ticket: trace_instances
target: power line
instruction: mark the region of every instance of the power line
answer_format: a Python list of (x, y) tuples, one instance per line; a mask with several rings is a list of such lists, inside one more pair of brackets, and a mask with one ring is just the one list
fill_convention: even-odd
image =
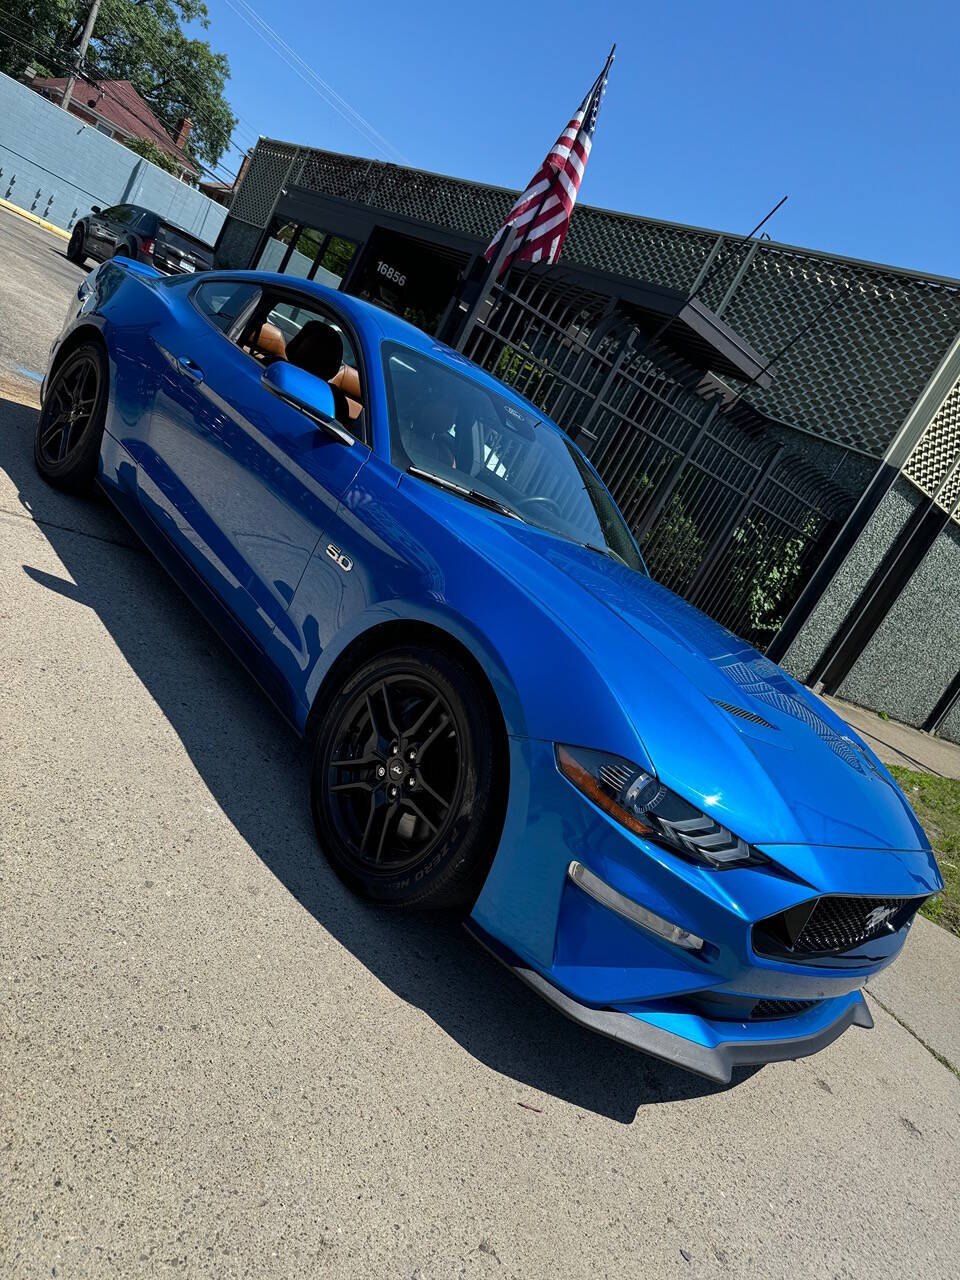
[[(173, 78), (178, 85), (189, 93), (193, 100), (190, 104), (195, 118), (202, 118), (203, 99), (211, 97), (209, 93), (194, 76), (175, 64), (173, 57), (165, 49), (161, 51), (157, 41), (159, 34), (146, 29), (141, 22), (133, 21), (131, 15), (127, 15), (128, 25), (121, 22), (119, 14), (112, 12), (112, 0), (106, 7), (120, 30), (134, 34), (149, 52), (152, 61), (160, 67), (173, 69)], [(206, 125), (213, 135), (221, 140), (227, 148), (233, 147), (243, 158), (252, 143), (244, 146), (234, 141), (233, 132), (214, 124), (207, 120)], [(221, 161), (216, 161), (214, 165), (229, 174), (229, 168)], [(101, 34), (93, 39), (103, 41), (107, 38)]]
[(228, 7), (329, 106), (339, 114), (351, 127), (364, 134), (383, 155), (392, 152), (403, 164), (410, 164), (410, 160), (391, 143), (358, 111), (310, 66), (286, 41), (283, 37), (244, 0), (224, 0)]
[[(4, 32), (16, 43), (43, 58), (48, 59), (69, 73), (78, 71), (73, 49), (57, 49), (51, 44), (49, 50), (44, 50), (35, 45), (14, 36), (10, 31)], [(147, 120), (128, 103), (122, 100), (113, 92), (106, 87), (107, 82), (100, 80), (94, 73), (92, 83), (96, 83), (101, 94), (116, 102), (149, 130), (154, 136), (157, 122), (176, 133), (180, 123), (164, 119), (158, 112), (154, 111), (155, 121)], [(197, 159), (193, 162), (218, 182), (222, 181), (221, 176), (203, 162)], [(231, 181), (235, 180), (235, 176), (226, 165), (217, 160), (214, 165), (223, 171)], [(0, 10), (8, 19), (12, 18), (24, 25), (23, 20), (16, 15)], [(214, 127), (214, 132), (222, 137), (226, 136), (224, 130)], [(235, 144), (231, 144), (245, 157), (246, 151)], [(56, 51), (65, 54), (65, 59), (56, 57)], [(90, 75), (93, 70), (88, 68), (85, 74)], [(227, 142), (231, 141), (228, 135)]]
[[(106, 8), (122, 31), (127, 25), (150, 51), (152, 59), (162, 67), (173, 68), (175, 80), (188, 89), (192, 89), (194, 96), (194, 110), (202, 104), (202, 99), (209, 97), (209, 91), (199, 82), (196, 75), (176, 65), (173, 56), (159, 45), (160, 33), (146, 27), (146, 15), (135, 10), (121, 19), (121, 15), (114, 10), (114, 0), (107, 0)], [(214, 132), (243, 156), (259, 138), (259, 133), (252, 124), (236, 114), (234, 117), (238, 124), (242, 122), (253, 140), (243, 145), (233, 140), (238, 128), (228, 134), (227, 130), (214, 126)], [(95, 39), (104, 40), (107, 36), (101, 35)]]
[[(54, 53), (22, 40), (6, 28), (0, 27), (0, 31), (19, 46), (69, 72), (72, 66), (71, 62), (56, 57)], [(121, 99), (107, 87), (106, 83), (97, 81), (97, 86), (102, 95), (109, 98), (123, 108), (155, 135), (156, 122), (165, 123), (160, 117), (155, 116), (154, 121), (150, 121), (134, 110), (131, 105)], [(194, 162), (217, 182), (223, 181), (214, 171), (200, 160)], [(13, 17), (14, 15), (7, 14), (4, 16)]]

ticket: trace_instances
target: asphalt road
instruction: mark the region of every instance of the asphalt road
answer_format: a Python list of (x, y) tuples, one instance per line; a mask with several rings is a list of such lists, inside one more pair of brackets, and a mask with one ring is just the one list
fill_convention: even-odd
[(960, 1255), (960, 1079), (874, 1001), (875, 1031), (852, 1030), (817, 1058), (765, 1068), (723, 1090), (585, 1033), (546, 1008), (452, 926), (399, 918), (361, 905), (338, 884), (317, 855), (307, 812), (305, 764), (300, 746), (212, 634), (105, 505), (58, 496), (39, 481), (31, 460), (34, 382), (15, 368), (39, 369), (78, 274), (62, 262), (62, 242), (0, 213), (0, 541), (0, 972), (3, 976), (0, 1273), (12, 1277), (419, 1277), (545, 1277), (954, 1277)]

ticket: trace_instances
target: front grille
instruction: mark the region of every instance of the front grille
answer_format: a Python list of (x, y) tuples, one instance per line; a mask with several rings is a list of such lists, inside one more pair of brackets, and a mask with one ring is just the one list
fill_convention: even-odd
[(869, 942), (901, 930), (912, 918), (923, 899), (899, 897), (859, 897), (835, 895), (804, 902), (760, 921), (753, 927), (754, 947), (758, 953), (800, 959), (819, 956), (843, 955)]
[(837, 896), (820, 898), (794, 945), (794, 951), (809, 953), (843, 952), (851, 949), (879, 934), (890, 932), (890, 922), (908, 902), (906, 898), (858, 898)]
[(759, 1000), (754, 1006), (750, 1016), (754, 1020), (766, 1020), (796, 1016), (819, 1004), (819, 1000), (779, 999), (767, 999)]

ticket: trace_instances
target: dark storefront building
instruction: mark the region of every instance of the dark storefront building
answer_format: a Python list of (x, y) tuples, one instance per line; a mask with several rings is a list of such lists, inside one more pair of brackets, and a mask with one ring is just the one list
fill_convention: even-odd
[(515, 197), (512, 191), (262, 138), (252, 155), (217, 244), (218, 265), (276, 270), (326, 283), (381, 305), (445, 339), (527, 396), (575, 438), (597, 466), (635, 531), (654, 576), (814, 685), (960, 741), (960, 282), (756, 240), (577, 205), (558, 267), (515, 267), (475, 315), (483, 249)]

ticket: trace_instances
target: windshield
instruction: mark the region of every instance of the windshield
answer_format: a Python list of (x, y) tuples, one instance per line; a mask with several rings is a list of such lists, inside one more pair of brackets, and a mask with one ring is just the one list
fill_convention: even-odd
[(384, 365), (390, 415), (391, 460), (399, 469), (432, 478), (465, 498), (489, 499), (529, 523), (612, 556), (642, 573), (646, 570), (628, 528), (610, 496), (577, 449), (559, 431), (476, 380), (403, 345), (385, 343)]

